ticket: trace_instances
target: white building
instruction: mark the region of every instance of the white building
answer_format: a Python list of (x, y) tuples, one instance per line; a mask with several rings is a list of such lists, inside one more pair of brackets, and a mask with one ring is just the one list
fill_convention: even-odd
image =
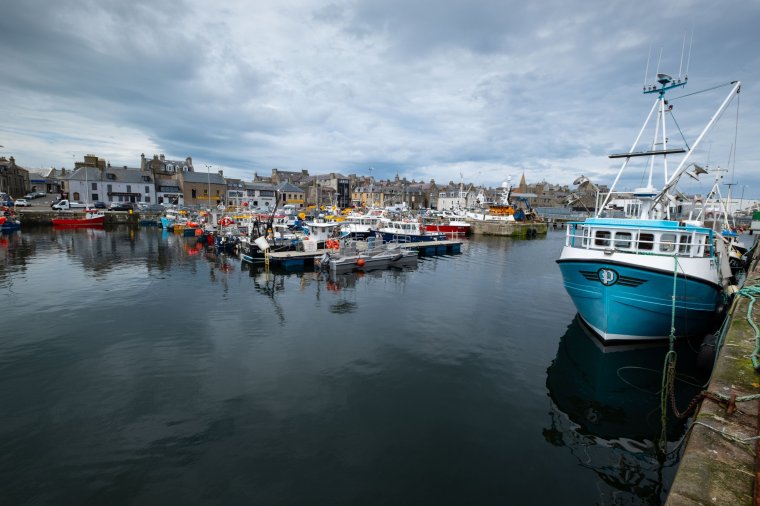
[(106, 203), (117, 202), (144, 202), (149, 204), (156, 203), (156, 193), (155, 184), (151, 173), (134, 168), (113, 168), (109, 166), (104, 169), (95, 167), (80, 167), (65, 179), (65, 186), (64, 191), (68, 192), (70, 199), (90, 203), (101, 201)]

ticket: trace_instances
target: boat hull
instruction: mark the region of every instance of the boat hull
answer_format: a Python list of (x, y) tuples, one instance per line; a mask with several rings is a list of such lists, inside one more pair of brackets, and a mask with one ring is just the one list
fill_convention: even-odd
[(427, 224), (424, 229), (428, 232), (442, 232), (446, 234), (469, 235), (471, 228), (469, 224), (467, 225), (437, 224)]
[[(605, 342), (626, 342), (668, 339), (673, 321), (676, 337), (703, 335), (712, 331), (724, 303), (722, 286), (704, 276), (681, 274), (675, 279), (675, 311), (673, 307), (674, 279), (673, 271), (653, 265), (640, 265), (601, 258), (562, 258), (558, 261), (566, 291), (572, 299), (581, 318)], [(710, 258), (700, 259), (709, 264)]]
[(330, 270), (336, 273), (342, 273), (356, 271), (366, 271), (382, 269), (410, 267), (416, 265), (418, 260), (418, 256), (416, 252), (403, 250), (390, 250), (379, 253), (366, 255), (362, 254), (343, 256), (338, 255), (329, 259), (329, 266)]
[(403, 234), (381, 231), (384, 242), (396, 242), (403, 243), (418, 242), (439, 241), (447, 239), (446, 234), (442, 232), (427, 232), (424, 234), (419, 235), (411, 234)]
[(6, 221), (0, 225), (0, 231), (3, 232), (10, 232), (18, 230), (22, 227), (21, 226), (20, 222), (14, 221)]
[(99, 216), (99, 217), (87, 219), (88, 218), (53, 218), (52, 221), (53, 226), (60, 227), (78, 227), (99, 226), (103, 226), (105, 221), (105, 216)]

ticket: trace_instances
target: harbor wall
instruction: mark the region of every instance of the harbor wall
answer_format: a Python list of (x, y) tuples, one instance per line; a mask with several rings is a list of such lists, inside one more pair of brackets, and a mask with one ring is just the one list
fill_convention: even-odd
[[(758, 468), (756, 464), (759, 443), (756, 439), (760, 426), (760, 401), (743, 398), (760, 393), (760, 376), (754, 368), (750, 357), (754, 353), (756, 345), (755, 332), (747, 319), (751, 298), (736, 294), (729, 312), (730, 321), (724, 343), (719, 351), (706, 394), (694, 417), (684, 452), (666, 502), (667, 506), (702, 505), (758, 505)], [(756, 260), (751, 267), (744, 285), (745, 288), (760, 284), (760, 271)], [(760, 304), (753, 304), (751, 316), (756, 324), (760, 323)], [(738, 400), (731, 403), (732, 396)]]
[(548, 230), (547, 222), (517, 222), (495, 221), (469, 221), (473, 235), (509, 236), (518, 237), (532, 237), (539, 235), (546, 234)]

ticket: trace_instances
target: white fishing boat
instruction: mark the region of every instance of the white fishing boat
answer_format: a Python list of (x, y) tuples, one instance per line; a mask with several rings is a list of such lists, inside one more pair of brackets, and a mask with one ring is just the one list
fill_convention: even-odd
[(391, 268), (398, 268), (417, 265), (418, 253), (413, 250), (402, 248), (398, 242), (383, 242), (382, 237), (371, 237), (366, 241), (357, 241), (349, 239), (341, 239), (337, 249), (330, 249), (324, 253), (319, 262), (323, 269), (329, 268), (330, 271), (340, 273), (356, 271), (366, 271)]
[[(691, 158), (741, 88), (740, 82), (727, 83), (731, 90), (694, 141), (678, 147), (670, 146), (666, 126), (672, 118), (672, 106), (665, 98), (667, 92), (684, 87), (687, 78), (675, 78), (657, 73), (657, 85), (646, 87), (644, 93), (658, 95), (633, 145), (626, 153), (610, 156), (624, 161), (604, 201), (594, 217), (568, 224), (565, 242), (558, 262), (566, 289), (584, 322), (606, 342), (648, 341), (673, 337), (703, 335), (709, 332), (734, 289), (727, 246), (718, 233), (697, 221), (674, 221), (670, 213), (678, 191), (676, 187), (680, 179), (694, 163)], [(604, 210), (631, 160), (647, 160), (648, 185), (633, 191), (641, 206), (639, 215), (633, 219), (603, 217)], [(663, 163), (656, 173), (664, 175), (664, 184), (658, 190), (653, 183), (656, 159)], [(639, 143), (648, 126), (655, 134), (644, 150)], [(673, 173), (668, 173), (668, 162), (675, 156), (681, 156)]]

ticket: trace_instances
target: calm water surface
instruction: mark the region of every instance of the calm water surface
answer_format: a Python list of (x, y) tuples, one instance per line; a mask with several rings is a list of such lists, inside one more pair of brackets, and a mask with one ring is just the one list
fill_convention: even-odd
[[(5, 314), (0, 344), (0, 504), (631, 504), (661, 504), (676, 471), (677, 451), (660, 462), (653, 453), (661, 427), (658, 396), (663, 347), (605, 353), (575, 319), (575, 309), (563, 288), (556, 263), (564, 239), (559, 231), (540, 239), (480, 238), (466, 241), (460, 255), (423, 258), (415, 269), (329, 277), (312, 272), (267, 273), (232, 259), (207, 254), (185, 239), (153, 229), (56, 231), (42, 228), (0, 238), (0, 288)], [(679, 400), (683, 408), (697, 389), (689, 348), (679, 354)], [(675, 450), (684, 426), (671, 421), (669, 450)]]

